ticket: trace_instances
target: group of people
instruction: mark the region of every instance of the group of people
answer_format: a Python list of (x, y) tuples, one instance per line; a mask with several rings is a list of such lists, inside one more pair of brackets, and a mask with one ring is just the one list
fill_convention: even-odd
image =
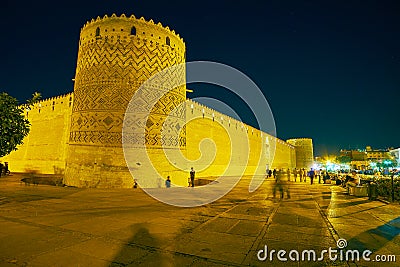
[(4, 164), (0, 162), (0, 178), (2, 175), (6, 175), (10, 174), (8, 162), (5, 162)]
[(300, 182), (306, 182), (308, 176), (309, 177), (311, 186), (314, 182), (314, 179), (318, 179), (318, 183), (321, 183), (321, 178), (323, 181), (323, 183), (326, 183), (326, 180), (329, 179), (329, 175), (326, 171), (314, 169), (312, 168), (308, 171), (304, 168), (299, 169), (295, 168), (293, 170), (287, 169), (279, 169), (267, 170), (267, 177), (273, 177), (275, 180), (275, 184), (273, 187), (273, 198), (275, 198), (278, 190), (281, 198), (284, 198), (285, 191), (288, 199), (290, 197), (289, 185), (288, 182), (291, 181), (291, 177), (293, 174), (294, 182), (297, 182), (297, 176)]
[[(195, 171), (193, 167), (191, 167), (190, 173), (190, 177), (188, 179), (188, 186), (190, 187), (194, 187), (195, 183)], [(165, 186), (166, 188), (170, 188), (171, 186), (171, 180), (170, 176), (167, 176), (167, 179), (165, 181)]]
[(274, 177), (275, 180), (277, 180), (278, 175), (287, 177), (287, 181), (291, 181), (292, 174), (293, 176), (294, 182), (297, 182), (297, 178), (299, 177), (299, 181), (302, 182), (306, 182), (308, 176), (310, 179), (310, 183), (312, 184), (314, 183), (314, 179), (318, 179), (318, 183), (321, 183), (321, 178), (324, 184), (325, 182), (326, 184), (326, 180), (329, 179), (329, 174), (325, 171), (321, 169), (320, 170), (311, 168), (308, 172), (305, 168), (299, 168), (301, 169), (294, 168), (293, 170), (287, 169), (288, 170), (283, 169), (279, 169), (267, 170), (267, 176), (270, 177)]

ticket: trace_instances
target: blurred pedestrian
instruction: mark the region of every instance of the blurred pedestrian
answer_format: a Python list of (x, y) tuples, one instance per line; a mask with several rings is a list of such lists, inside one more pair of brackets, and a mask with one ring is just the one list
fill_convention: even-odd
[(300, 182), (302, 182), (303, 178), (303, 169), (299, 169), (299, 174)]
[(281, 170), (276, 171), (274, 168), (275, 174), (275, 184), (273, 188), (273, 197), (275, 200), (276, 196), (276, 192), (279, 190), (281, 200), (284, 197), (283, 192), (282, 175)]
[(296, 183), (297, 179), (297, 171), (296, 167), (293, 171), (294, 180)]

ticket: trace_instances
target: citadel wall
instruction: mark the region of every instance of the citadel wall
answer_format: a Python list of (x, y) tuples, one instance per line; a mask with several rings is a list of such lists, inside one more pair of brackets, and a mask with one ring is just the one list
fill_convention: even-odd
[(1, 161), (10, 163), (10, 170), (13, 172), (24, 172), (32, 170), (47, 174), (64, 174), (65, 169), (66, 155), (73, 101), (73, 93), (68, 94), (40, 101), (27, 111), (25, 111), (25, 116), (31, 123), (30, 134), (24, 138), (22, 145), (18, 146), (18, 150), (11, 153), (1, 159)]
[[(248, 175), (264, 175), (267, 168), (271, 169), (276, 168), (293, 168), (296, 166), (295, 157), (295, 150), (293, 146), (281, 140), (208, 107), (190, 100), (188, 100), (186, 106), (186, 138), (187, 142), (186, 151), (188, 160), (194, 160), (199, 157), (203, 156), (204, 160), (194, 163), (195, 170), (202, 170), (198, 172), (199, 177), (217, 176), (224, 175), (228, 176), (241, 174)], [(201, 150), (200, 141), (206, 137), (214, 141), (214, 145), (210, 144), (203, 144), (204, 148)], [(211, 151), (215, 151), (215, 157), (208, 155)]]

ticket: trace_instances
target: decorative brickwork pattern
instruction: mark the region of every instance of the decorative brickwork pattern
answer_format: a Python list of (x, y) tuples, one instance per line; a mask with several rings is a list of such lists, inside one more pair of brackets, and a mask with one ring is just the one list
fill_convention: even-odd
[[(87, 24), (82, 30), (81, 35), (75, 81), (75, 100), (73, 110), (69, 143), (76, 144), (114, 146), (120, 146), (122, 141), (121, 130), (124, 112), (131, 98), (141, 84), (161, 70), (173, 65), (185, 62), (184, 54), (185, 48), (183, 41), (170, 32), (168, 37), (174, 42), (172, 46), (163, 42), (167, 29), (161, 28), (161, 24), (155, 25), (152, 21), (147, 22), (143, 19), (127, 18), (123, 16), (117, 18), (114, 14), (111, 18), (105, 17)], [(146, 139), (149, 145), (159, 146), (164, 143), (174, 145), (185, 144), (185, 140), (161, 139), (159, 132), (162, 117), (168, 114), (185, 100), (185, 88), (181, 87), (172, 91), (161, 99), (154, 108), (154, 114), (146, 123)], [(143, 105), (147, 105), (153, 96), (151, 91), (146, 91), (146, 95), (142, 95)], [(184, 68), (181, 72), (172, 73), (168, 80), (181, 79), (184, 75)], [(159, 40), (150, 38), (146, 36), (159, 36)], [(136, 35), (132, 35), (132, 26), (136, 29)], [(142, 32), (146, 34), (144, 37), (137, 34)]]

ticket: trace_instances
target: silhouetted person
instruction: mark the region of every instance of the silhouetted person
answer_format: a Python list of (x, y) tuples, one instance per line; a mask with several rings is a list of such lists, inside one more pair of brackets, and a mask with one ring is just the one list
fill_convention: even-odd
[(9, 173), (9, 167), (8, 162), (5, 162), (4, 169), (6, 170), (4, 171), (5, 175), (8, 175)]
[(166, 188), (170, 188), (171, 187), (171, 183), (170, 176), (167, 176), (167, 181), (166, 179), (165, 184)]
[(315, 173), (312, 167), (309, 172), (310, 182), (311, 186), (313, 184), (313, 180), (315, 175)]
[(195, 172), (193, 168), (194, 167), (191, 167), (190, 176), (191, 183), (191, 187), (195, 187), (194, 186)]
[(275, 168), (272, 173), (275, 180), (276, 180), (277, 176), (277, 171)]
[(298, 172), (296, 168), (293, 170), (294, 180), (296, 183), (297, 179)]
[(270, 170), (268, 170), (268, 177), (271, 177), (272, 175), (272, 171)]

